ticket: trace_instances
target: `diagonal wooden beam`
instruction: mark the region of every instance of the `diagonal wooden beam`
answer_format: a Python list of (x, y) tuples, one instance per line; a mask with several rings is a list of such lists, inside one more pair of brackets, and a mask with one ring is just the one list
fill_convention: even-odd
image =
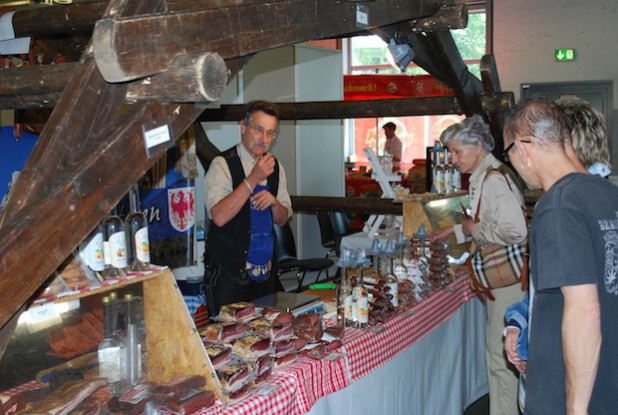
[[(175, 141), (195, 120), (205, 108), (194, 104), (165, 104), (151, 103), (134, 105), (92, 139), (85, 140), (79, 152), (72, 158), (71, 163), (62, 166), (56, 177), (49, 177), (45, 187), (31, 197), (22, 209), (7, 218), (0, 230), (0, 293), (0, 328), (7, 323), (23, 303), (27, 301), (55, 269), (129, 189), (156, 161), (158, 156), (174, 145)], [(166, 123), (170, 126), (170, 141), (150, 151), (150, 157), (146, 154), (142, 131), (142, 127), (146, 121), (160, 125)], [(232, 74), (236, 74), (248, 59), (240, 59), (227, 62)], [(45, 255), (31, 255), (32, 252), (45, 252)]]
[[(283, 0), (279, 1), (205, 10), (125, 18), (101, 19), (96, 23), (93, 35), (95, 43), (95, 58), (104, 78), (110, 82), (122, 82), (165, 71), (171, 58), (178, 54), (191, 54), (206, 51), (217, 52), (225, 59), (310, 40), (344, 36), (363, 30), (356, 22), (357, 12), (354, 2), (334, 2), (330, 0)], [(431, 15), (439, 9), (441, 2), (434, 0), (382, 0), (365, 4), (368, 10), (368, 21), (370, 26), (380, 26), (413, 19), (426, 15)]]

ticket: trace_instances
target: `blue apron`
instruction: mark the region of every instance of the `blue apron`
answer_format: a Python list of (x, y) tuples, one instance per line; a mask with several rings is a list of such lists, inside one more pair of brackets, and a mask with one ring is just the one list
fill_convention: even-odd
[[(274, 247), (274, 239), (272, 231), (273, 227), (273, 222), (270, 208), (263, 210), (258, 210), (254, 208), (252, 200), (250, 206), (251, 238), (246, 263), (246, 271), (250, 280), (256, 282), (260, 282), (265, 280), (270, 276), (271, 263)], [(268, 185), (258, 185), (255, 188), (252, 195), (258, 193), (263, 190), (268, 190)]]

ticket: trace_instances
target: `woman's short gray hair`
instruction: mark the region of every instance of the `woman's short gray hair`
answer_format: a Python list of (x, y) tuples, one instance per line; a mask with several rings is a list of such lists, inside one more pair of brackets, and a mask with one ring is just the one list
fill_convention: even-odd
[(483, 147), (487, 152), (491, 152), (495, 146), (495, 142), (493, 137), (487, 124), (480, 115), (474, 115), (474, 116), (467, 118), (460, 122), (452, 125), (445, 129), (442, 133), (440, 139), (443, 145), (448, 146), (449, 141), (454, 140), (462, 144), (470, 146), (476, 146), (478, 142), (481, 142)]

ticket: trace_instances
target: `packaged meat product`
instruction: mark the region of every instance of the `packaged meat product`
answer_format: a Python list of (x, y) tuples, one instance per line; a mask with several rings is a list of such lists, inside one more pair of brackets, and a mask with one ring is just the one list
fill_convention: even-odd
[(317, 360), (321, 359), (326, 353), (326, 346), (325, 342), (320, 342), (313, 347), (302, 350), (300, 353), (302, 356)]
[(208, 343), (204, 346), (209, 357), (214, 369), (217, 370), (230, 363), (231, 362), (232, 352), (230, 347), (224, 345)]
[(296, 352), (292, 352), (284, 355), (283, 356), (275, 357), (274, 362), (274, 368), (277, 368), (285, 366), (292, 363), (296, 360), (297, 354)]
[(247, 329), (253, 332), (262, 334), (266, 336), (270, 336), (271, 334), (272, 323), (268, 318), (260, 317), (262, 318), (257, 318), (246, 324)]
[(228, 393), (224, 393), (227, 398), (227, 405), (230, 406), (234, 405), (238, 403), (249, 396), (250, 396), (252, 387), (249, 383), (239, 389)]
[(142, 414), (147, 403), (151, 397), (151, 389), (155, 386), (151, 383), (142, 383), (134, 386), (125, 391), (121, 396), (112, 398), (109, 403), (109, 407), (112, 411), (132, 415)]
[(271, 338), (273, 341), (280, 340), (288, 339), (294, 335), (294, 330), (292, 324), (283, 324), (279, 325), (274, 323), (271, 329)]
[(56, 390), (36, 405), (20, 412), (20, 415), (35, 415), (44, 414), (63, 415), (68, 414), (74, 409), (83, 401), (95, 392), (99, 388), (108, 386), (107, 382), (103, 379), (94, 379), (96, 380), (73, 382), (68, 382), (64, 385)]
[(263, 335), (253, 334), (239, 339), (234, 342), (232, 349), (233, 353), (240, 357), (242, 359), (246, 361), (254, 360), (261, 356), (271, 353), (271, 342), (270, 338), (262, 336)]
[(273, 364), (273, 358), (269, 355), (265, 355), (253, 361), (247, 362), (248, 369), (250, 374), (254, 376), (258, 376), (271, 368)]
[(270, 367), (262, 373), (262, 374), (258, 376), (253, 380), (251, 384), (255, 387), (260, 385), (264, 383), (268, 380), (270, 376), (272, 371), (272, 367)]
[(169, 396), (181, 397), (187, 395), (191, 389), (204, 389), (206, 382), (205, 377), (200, 375), (194, 375), (192, 376), (175, 376), (156, 386), (152, 390), (152, 395), (159, 398)]
[(280, 312), (273, 320), (273, 324), (277, 325), (288, 324), (289, 324), (293, 323), (294, 319), (294, 315), (290, 312)]
[(248, 377), (249, 373), (247, 365), (240, 362), (236, 362), (221, 368), (217, 373), (223, 391), (227, 392), (231, 392), (241, 388), (249, 381)]
[(294, 334), (298, 337), (303, 339), (310, 343), (318, 342), (322, 338), (323, 332), (321, 317), (318, 313), (310, 313), (296, 317), (293, 324)]
[(209, 407), (213, 405), (215, 401), (215, 397), (213, 392), (206, 390), (193, 390), (188, 394), (180, 398), (176, 397), (172, 397), (165, 400), (166, 401), (157, 400), (157, 406), (160, 410), (163, 409), (167, 412), (170, 412), (180, 414), (190, 414)]
[(246, 321), (256, 316), (255, 306), (253, 304), (246, 302), (238, 302), (230, 304), (221, 306), (220, 309), (219, 318), (223, 321)]
[(219, 323), (210, 323), (205, 329), (200, 332), (200, 334), (204, 340), (214, 342), (229, 343), (236, 339), (245, 335), (245, 327), (243, 324), (235, 322), (221, 322)]
[(266, 307), (262, 310), (261, 314), (263, 318), (266, 318), (272, 321), (273, 320), (280, 314), (280, 311), (270, 307)]
[(304, 339), (298, 338), (289, 339), (280, 341), (274, 343), (275, 352), (275, 356), (281, 356), (292, 352), (296, 353), (297, 352), (307, 345), (307, 343)]

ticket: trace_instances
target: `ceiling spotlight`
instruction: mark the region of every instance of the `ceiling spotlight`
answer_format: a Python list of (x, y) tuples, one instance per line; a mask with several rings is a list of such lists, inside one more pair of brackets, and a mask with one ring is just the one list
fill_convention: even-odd
[(394, 63), (393, 67), (394, 66), (404, 72), (408, 65), (414, 60), (415, 54), (412, 48), (409, 43), (397, 44), (394, 39), (390, 39), (388, 46), (387, 46), (390, 56), (389, 62)]

